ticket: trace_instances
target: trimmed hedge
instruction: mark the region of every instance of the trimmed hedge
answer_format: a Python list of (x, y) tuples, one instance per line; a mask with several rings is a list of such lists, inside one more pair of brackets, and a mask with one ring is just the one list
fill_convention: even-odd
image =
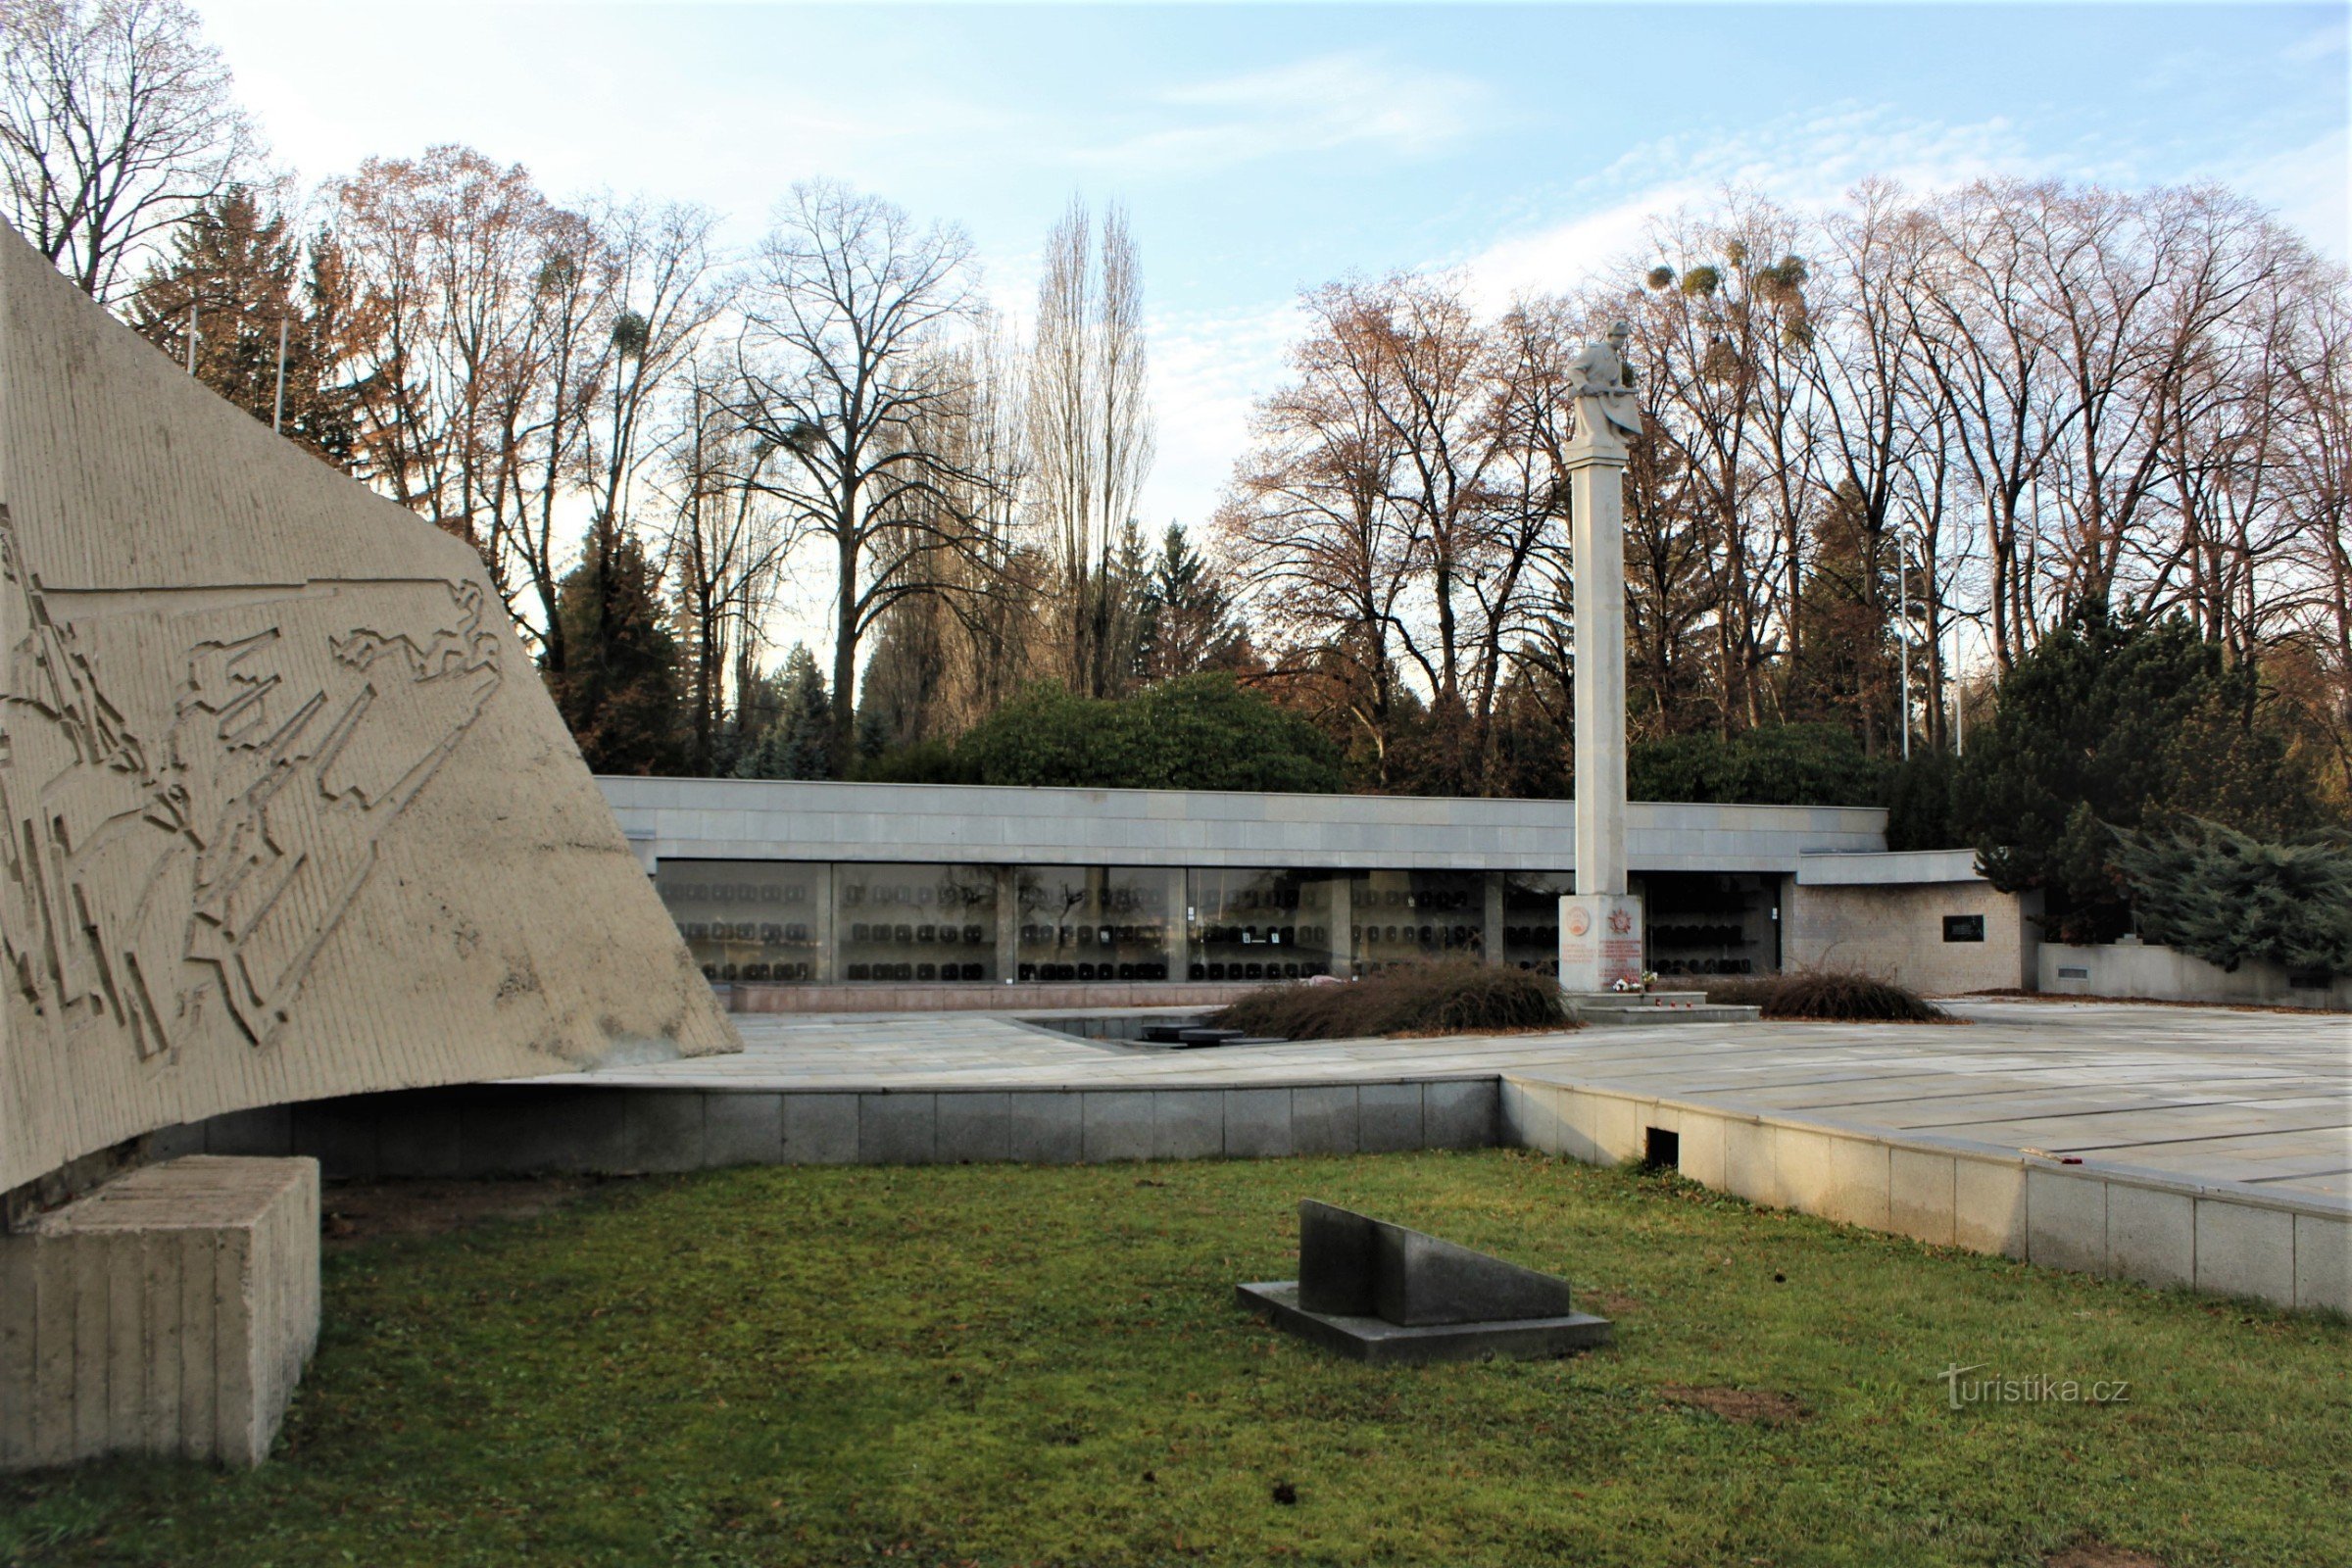
[(1359, 980), (1332, 983), (1291, 983), (1252, 991), (1211, 1016), (1211, 1024), (1257, 1036), (1298, 1040), (1359, 1038), (1404, 1033), (1473, 1033), (1501, 1030), (1571, 1027), (1555, 980), (1519, 969), (1458, 959), (1396, 964)]
[(1709, 979), (1703, 985), (1709, 1003), (1760, 1006), (1763, 1018), (1843, 1021), (1932, 1022), (1945, 1019), (1950, 1015), (1903, 986), (1865, 975), (1825, 971), (1802, 971), (1786, 975)]

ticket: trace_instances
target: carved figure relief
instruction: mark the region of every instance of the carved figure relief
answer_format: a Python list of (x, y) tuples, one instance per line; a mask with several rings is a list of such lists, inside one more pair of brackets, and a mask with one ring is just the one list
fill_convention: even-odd
[(122, 666), (170, 669), (177, 687), (136, 695), (108, 687), (110, 617), (61, 612), (24, 556), (5, 508), (0, 508), (0, 568), (19, 627), (0, 696), (0, 956), (7, 981), (50, 1027), (72, 1036), (106, 1030), (144, 1062), (210, 1042), (265, 1049), (291, 1015), (311, 964), (370, 877), (385, 830), (417, 799), (480, 716), (501, 683), (500, 645), (478, 585), (463, 582), (335, 584), (209, 592), (164, 621), (165, 649), (123, 647)]

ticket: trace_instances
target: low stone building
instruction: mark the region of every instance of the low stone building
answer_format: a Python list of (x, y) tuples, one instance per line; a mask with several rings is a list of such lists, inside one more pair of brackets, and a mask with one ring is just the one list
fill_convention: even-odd
[[(742, 1010), (1138, 1004), (1213, 999), (1218, 990), (1278, 979), (1358, 975), (1403, 959), (1455, 956), (1556, 973), (1558, 900), (1575, 889), (1574, 802), (605, 777), (600, 784), (706, 974)], [(1883, 809), (1633, 802), (1627, 830), (1634, 890), (1646, 900), (1647, 965), (1669, 979), (1771, 973), (1798, 965), (1863, 969), (1936, 992), (2032, 987), (2034, 969), (2028, 911), (1976, 876), (1968, 851), (1887, 855)]]
[(1935, 994), (2036, 989), (2038, 935), (2033, 920), (2036, 900), (2000, 893), (1975, 871), (1973, 851), (1808, 854), (1800, 858), (1788, 906), (1784, 966), (1858, 972), (1896, 978), (1914, 990)]

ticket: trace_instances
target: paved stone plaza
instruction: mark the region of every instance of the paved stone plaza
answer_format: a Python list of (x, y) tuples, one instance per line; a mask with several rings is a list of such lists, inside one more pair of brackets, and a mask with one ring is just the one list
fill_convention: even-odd
[(1638, 1096), (2066, 1156), (2266, 1188), (2281, 1195), (2352, 1200), (2352, 1020), (2204, 1008), (1974, 1001), (1946, 1004), (1970, 1023), (1962, 1027), (1832, 1024), (1671, 1025), (1549, 1035), (1307, 1043), (1163, 1053), (1076, 1039), (1004, 1015), (777, 1015), (741, 1017), (743, 1054), (596, 1072), (554, 1081), (636, 1087), (779, 1091), (1219, 1088), (1494, 1076), (1634, 1092)]

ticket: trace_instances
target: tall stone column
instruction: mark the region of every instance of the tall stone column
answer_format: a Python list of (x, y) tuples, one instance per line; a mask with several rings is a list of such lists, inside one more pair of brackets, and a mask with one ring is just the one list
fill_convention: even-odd
[(1626, 437), (1641, 431), (1641, 416), (1621, 357), (1628, 330), (1619, 322), (1604, 343), (1589, 343), (1569, 368), (1575, 391), (1575, 435), (1562, 454), (1570, 477), (1573, 571), (1576, 894), (1561, 901), (1560, 984), (1569, 993), (1602, 992), (1638, 980), (1642, 968), (1642, 914), (1641, 901), (1630, 896), (1626, 843), (1625, 604), (1623, 527)]
[(1579, 399), (1579, 432), (1563, 454), (1570, 475), (1573, 555), (1575, 865), (1577, 893), (1622, 895), (1628, 892), (1625, 835), (1627, 766), (1624, 624), (1623, 488), (1626, 449), (1613, 430), (1597, 433), (1589, 399)]

